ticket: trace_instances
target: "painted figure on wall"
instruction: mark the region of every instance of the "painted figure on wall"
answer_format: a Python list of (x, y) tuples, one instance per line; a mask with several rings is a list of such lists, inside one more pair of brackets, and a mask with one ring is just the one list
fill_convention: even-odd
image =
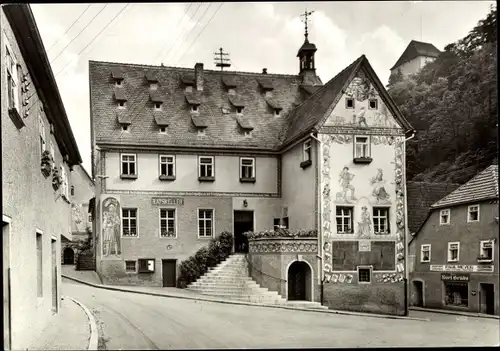
[(371, 220), (370, 215), (366, 206), (363, 206), (361, 216), (361, 220), (362, 221), (358, 222), (358, 236), (362, 238), (367, 238), (370, 236), (371, 232), (371, 224), (372, 224)]
[(372, 195), (376, 198), (377, 202), (377, 203), (384, 202), (388, 202), (390, 197), (388, 193), (385, 188), (385, 182), (386, 182), (383, 178), (383, 170), (379, 168), (376, 176), (372, 178), (371, 183), (373, 187)]
[(355, 123), (356, 125), (356, 120), (359, 127), (368, 127), (367, 123), (366, 122), (365, 114), (366, 112), (365, 107), (361, 107), (359, 112), (358, 113), (355, 117), (354, 125)]
[(81, 205), (72, 204), (72, 216), (73, 222), (75, 225), (75, 229), (80, 232), (85, 230), (84, 216), (82, 210)]
[(337, 200), (339, 201), (343, 201), (347, 202), (348, 201), (347, 196), (347, 191), (350, 190), (351, 194), (350, 200), (356, 200), (355, 195), (354, 196), (355, 189), (351, 182), (355, 176), (355, 175), (349, 172), (349, 169), (346, 165), (341, 172), (339, 176), (339, 182), (342, 189), (342, 191), (337, 193)]
[(106, 199), (103, 203), (103, 220), (102, 224), (103, 232), (103, 255), (106, 256), (113, 254), (117, 256), (121, 254), (120, 239), (120, 207), (117, 199), (111, 197)]

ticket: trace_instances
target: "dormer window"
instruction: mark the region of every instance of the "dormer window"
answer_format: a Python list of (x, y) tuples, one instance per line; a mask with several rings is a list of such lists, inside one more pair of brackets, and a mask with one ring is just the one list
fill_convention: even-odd
[(280, 112), (282, 111), (278, 110), (275, 110), (275, 116), (280, 116)]
[(205, 129), (199, 128), (198, 131), (198, 135), (200, 136), (204, 136), (205, 134)]
[(251, 131), (249, 130), (245, 131), (244, 132), (244, 136), (250, 138), (252, 135)]
[(158, 88), (158, 84), (156, 83), (150, 83), (150, 89), (153, 90), (157, 90)]
[(166, 134), (166, 127), (162, 126), (163, 127), (159, 127), (159, 133), (162, 134)]
[(191, 86), (186, 86), (185, 91), (185, 92), (190, 93), (192, 93), (193, 89), (193, 87)]
[(113, 79), (115, 83), (115, 86), (118, 87), (122, 86), (122, 82), (124, 78), (123, 73), (120, 67), (113, 67), (111, 70), (111, 74)]
[(244, 107), (237, 107), (236, 109), (238, 114), (242, 114), (243, 108)]
[(117, 87), (121, 87), (122, 85), (122, 81), (120, 80), (116, 80), (115, 83), (116, 88)]
[(369, 102), (369, 109), (375, 110), (378, 109), (378, 100), (376, 99), (370, 99)]
[(118, 104), (118, 108), (124, 109), (125, 107), (125, 101), (119, 101)]
[(235, 95), (235, 89), (234, 88), (230, 88), (229, 90), (228, 88), (228, 94), (231, 95)]
[(128, 131), (128, 125), (123, 125), (122, 127), (122, 131)]
[(349, 109), (354, 109), (355, 107), (355, 105), (354, 98), (346, 98), (346, 108)]
[(162, 108), (162, 104), (159, 102), (155, 102), (154, 105), (155, 110), (161, 110)]
[(198, 112), (198, 106), (196, 105), (192, 105), (191, 107), (191, 111), (194, 112)]

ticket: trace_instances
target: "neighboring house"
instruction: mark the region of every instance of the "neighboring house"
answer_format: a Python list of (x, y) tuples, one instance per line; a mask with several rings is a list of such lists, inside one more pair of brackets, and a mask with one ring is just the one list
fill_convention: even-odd
[(422, 307), (451, 309), (499, 315), (499, 297), (498, 218), (498, 165), (492, 165), (452, 192), (432, 205), (431, 211), (422, 225), (414, 236), (410, 244), (416, 252), (417, 259), (414, 271), (411, 275), (411, 304)]
[[(427, 216), (431, 209), (431, 205), (453, 191), (460, 186), (460, 184), (440, 182), (407, 181), (408, 211), (408, 241), (410, 241), (427, 217)], [(414, 247), (409, 246), (408, 261), (409, 274), (413, 271), (415, 263), (415, 254)]]
[(71, 196), (69, 190), (71, 185), (70, 168), (82, 162), (34, 17), (29, 5), (2, 5), (0, 13), (1, 31), (1, 59), (2, 63), (1, 82), (2, 188), (3, 247), (4, 349), (22, 350), (30, 346), (59, 310), (61, 293), (60, 260), (61, 241), (64, 237), (71, 241)]
[[(314, 55), (317, 48), (306, 39), (298, 53), (300, 72), (294, 75), (206, 70), (200, 62), (193, 69), (91, 61), (89, 65), (93, 162), (93, 175), (96, 180), (96, 200), (97, 270), (107, 283), (164, 286), (175, 286), (179, 263), (209, 243), (210, 239), (223, 231), (233, 232), (236, 253), (249, 250), (242, 232), (268, 230), (281, 223), (292, 230), (315, 229), (319, 231), (318, 244), (294, 250), (314, 250), (306, 277), (310, 300), (319, 301), (324, 295), (324, 304), (334, 308), (382, 311), (404, 314), (405, 244), (405, 226), (406, 210), (404, 188), (405, 134), (414, 132), (392, 101), (364, 54), (323, 86), (315, 72)], [(367, 303), (357, 303), (361, 293)]]
[(75, 264), (78, 256), (78, 246), (92, 236), (88, 233), (92, 233), (92, 219), (89, 210), (89, 202), (95, 195), (95, 185), (92, 179), (83, 166), (79, 165), (74, 167), (73, 171), (71, 175), (72, 183), (70, 190), (72, 201), (71, 205), (72, 209), (72, 241), (63, 240), (63, 243), (61, 251), (62, 255), (62, 264)]
[(390, 70), (392, 75), (396, 75), (400, 72), (403, 78), (405, 78), (420, 71), (426, 64), (435, 60), (439, 55), (441, 53), (433, 44), (412, 40), (407, 47), (401, 56)]

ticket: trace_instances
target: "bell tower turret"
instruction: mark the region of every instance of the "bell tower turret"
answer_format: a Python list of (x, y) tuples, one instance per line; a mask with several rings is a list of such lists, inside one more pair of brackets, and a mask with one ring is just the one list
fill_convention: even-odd
[(302, 84), (307, 85), (314, 85), (321, 84), (320, 80), (317, 78), (315, 70), (315, 53), (317, 50), (316, 46), (308, 41), (308, 17), (315, 11), (306, 11), (301, 16), (305, 17), (303, 20), (305, 24), (305, 40), (303, 44), (299, 50), (297, 56), (299, 59), (299, 74), (302, 78)]

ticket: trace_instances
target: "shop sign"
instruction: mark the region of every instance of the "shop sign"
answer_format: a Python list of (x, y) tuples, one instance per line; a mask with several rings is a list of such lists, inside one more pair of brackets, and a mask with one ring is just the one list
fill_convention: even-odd
[(469, 275), (467, 274), (460, 274), (446, 273), (442, 273), (441, 276), (441, 280), (444, 281), (463, 282), (469, 282)]
[(490, 272), (490, 273), (494, 271), (494, 266), (492, 265), (430, 265), (430, 271), (445, 272)]
[(370, 252), (371, 250), (371, 241), (369, 240), (359, 240), (358, 243), (359, 252)]
[(152, 205), (180, 205), (180, 206), (184, 205), (184, 199), (182, 198), (161, 198), (155, 197), (153, 198), (152, 199)]

